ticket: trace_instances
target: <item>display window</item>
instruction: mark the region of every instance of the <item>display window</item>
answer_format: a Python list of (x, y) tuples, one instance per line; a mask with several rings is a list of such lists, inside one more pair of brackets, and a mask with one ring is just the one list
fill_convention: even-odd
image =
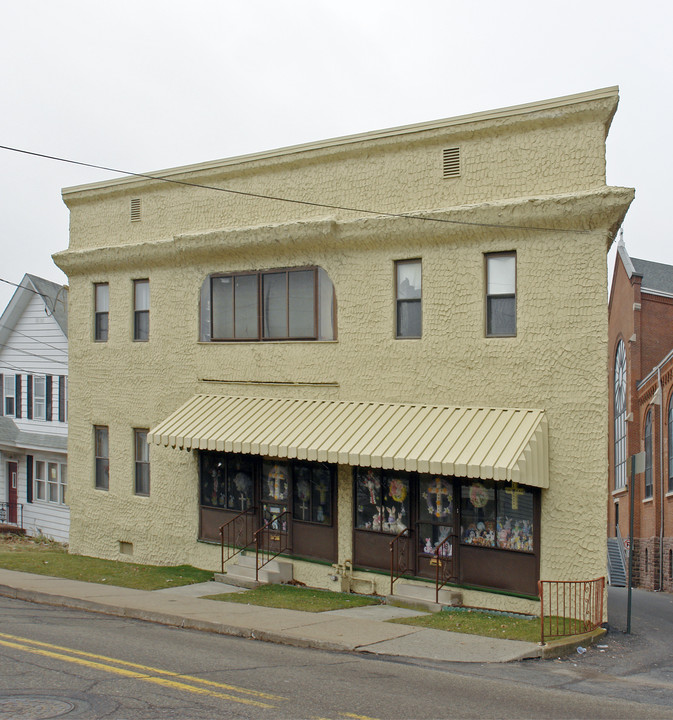
[(332, 511), (331, 507), (332, 487), (331, 470), (326, 466), (311, 464), (295, 464), (293, 468), (293, 518), (300, 521), (328, 525), (332, 525)]
[(406, 475), (398, 473), (391, 473), (374, 469), (358, 468), (356, 483), (356, 528), (380, 532), (397, 534), (408, 527), (409, 519), (410, 486), (409, 479)]
[(201, 504), (210, 507), (240, 511), (244, 511), (254, 506), (254, 490), (252, 464), (250, 456), (236, 455), (203, 451), (200, 455), (201, 459)]

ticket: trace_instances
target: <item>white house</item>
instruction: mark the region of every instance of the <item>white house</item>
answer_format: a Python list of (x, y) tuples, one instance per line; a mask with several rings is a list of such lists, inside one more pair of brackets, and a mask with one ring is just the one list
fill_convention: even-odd
[(67, 317), (68, 288), (26, 273), (0, 318), (0, 528), (21, 528), (31, 535), (41, 534), (59, 541), (68, 541), (70, 512), (67, 502), (67, 390), (68, 364)]

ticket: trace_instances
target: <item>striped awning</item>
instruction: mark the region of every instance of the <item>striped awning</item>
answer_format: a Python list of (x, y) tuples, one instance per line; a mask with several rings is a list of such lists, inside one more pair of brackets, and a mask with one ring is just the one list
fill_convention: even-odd
[(148, 440), (156, 444), (184, 449), (196, 449), (251, 454), (464, 477), (511, 481), (542, 488), (548, 488), (548, 429), (544, 411), (537, 410), (298, 399), (218, 396), (201, 394), (193, 397), (149, 433)]

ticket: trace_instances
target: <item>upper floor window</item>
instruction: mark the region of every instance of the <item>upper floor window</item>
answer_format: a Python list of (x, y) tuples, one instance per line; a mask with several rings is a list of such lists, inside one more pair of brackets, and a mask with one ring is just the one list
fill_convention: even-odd
[(134, 332), (133, 339), (136, 341), (149, 341), (149, 319), (150, 299), (149, 280), (134, 280)]
[(673, 492), (673, 394), (669, 400), (668, 419), (668, 493)]
[(648, 412), (646, 417), (644, 442), (645, 446), (645, 490), (644, 494), (645, 498), (651, 498), (653, 495), (653, 463), (652, 440), (652, 411), (651, 408)]
[(150, 495), (150, 475), (149, 452), (149, 446), (147, 440), (148, 430), (135, 429), (134, 432), (135, 454), (135, 493), (139, 495)]
[(311, 340), (334, 340), (336, 333), (336, 307), (333, 286), (326, 272), (320, 268), (300, 268), (231, 274), (211, 275), (204, 282), (201, 295), (201, 341)]
[(516, 253), (511, 253), (486, 254), (486, 336), (516, 336)]
[(396, 338), (420, 338), (422, 334), (422, 270), (421, 259), (416, 260), (400, 261), (395, 262), (396, 280)]
[(33, 376), (33, 419), (42, 420), (46, 419), (46, 378), (43, 376)]
[(614, 486), (615, 490), (625, 487), (627, 471), (626, 442), (626, 392), (627, 388), (626, 369), (626, 357), (624, 341), (620, 340), (618, 344), (615, 358), (614, 377), (614, 397), (613, 401), (614, 417)]
[(15, 375), (4, 375), (4, 414), (8, 416), (14, 416), (16, 409), (16, 386)]
[(94, 285), (95, 297), (94, 301), (95, 307), (95, 317), (94, 340), (101, 342), (106, 342), (108, 338), (109, 304), (109, 285), (106, 283), (98, 283)]
[(108, 427), (104, 426), (94, 426), (95, 444), (95, 488), (109, 490), (109, 436)]

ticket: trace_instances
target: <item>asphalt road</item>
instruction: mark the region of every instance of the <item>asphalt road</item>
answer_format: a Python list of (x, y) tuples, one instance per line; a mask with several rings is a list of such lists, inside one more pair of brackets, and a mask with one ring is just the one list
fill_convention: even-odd
[(611, 697), (602, 681), (583, 680), (589, 690), (557, 670), (573, 671), (573, 663), (526, 662), (509, 665), (477, 665), (404, 663), (355, 655), (301, 649), (154, 625), (147, 623), (0, 598), (0, 719), (45, 718), (238, 718), (325, 718), (362, 720), (374, 718), (673, 718), (673, 688), (665, 688), (666, 694), (636, 703)]

